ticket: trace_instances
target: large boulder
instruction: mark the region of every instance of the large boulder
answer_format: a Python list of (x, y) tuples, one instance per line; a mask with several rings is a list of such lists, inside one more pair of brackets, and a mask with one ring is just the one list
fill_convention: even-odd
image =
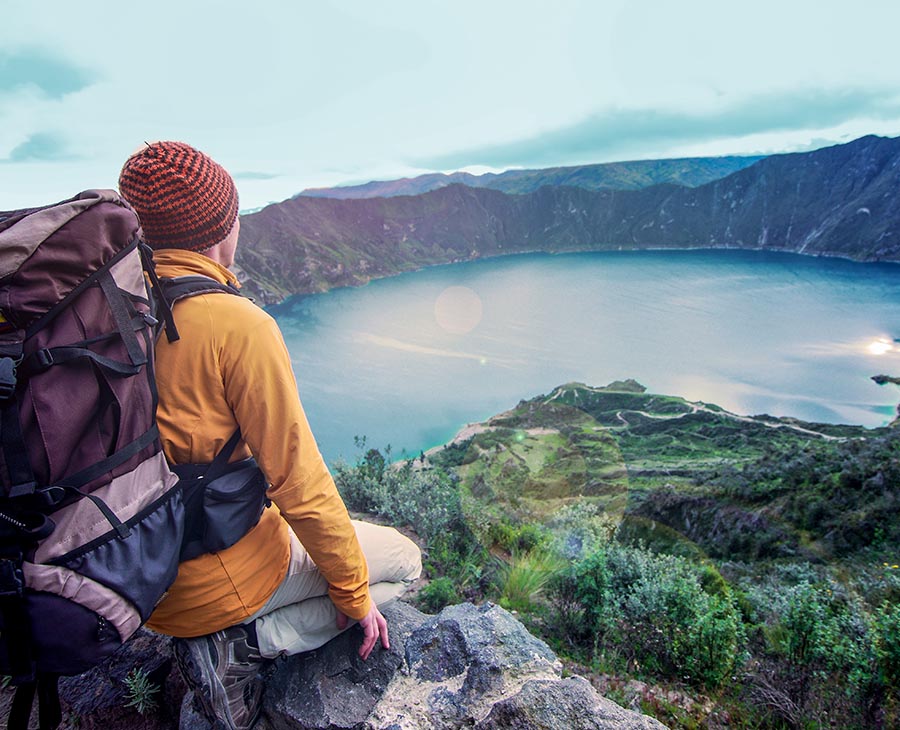
[(658, 729), (665, 727), (653, 719), (626, 710), (600, 696), (587, 681), (580, 678), (561, 679), (561, 663), (546, 644), (533, 636), (508, 612), (494, 604), (449, 606), (435, 616), (426, 616), (408, 605), (397, 603), (383, 609), (390, 627), (391, 649), (373, 654), (365, 663), (355, 654), (360, 640), (358, 634), (348, 632), (319, 650), (278, 662), (267, 682), (265, 721), (273, 730), (448, 730), (467, 727), (500, 728), (559, 728), (567, 730)]

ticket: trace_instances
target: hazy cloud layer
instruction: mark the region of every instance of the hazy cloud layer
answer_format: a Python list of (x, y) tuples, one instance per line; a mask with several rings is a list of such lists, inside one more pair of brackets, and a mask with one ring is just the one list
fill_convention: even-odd
[(7, 163), (42, 162), (50, 162), (74, 159), (78, 158), (69, 149), (64, 139), (55, 133), (40, 132), (30, 136), (23, 142), (12, 149), (7, 159), (1, 161)]
[(0, 50), (0, 93), (32, 87), (51, 98), (57, 99), (90, 86), (97, 80), (97, 75), (78, 66), (40, 50), (35, 49), (12, 52)]
[(233, 177), (237, 180), (271, 180), (280, 177), (280, 174), (255, 171), (241, 171), (233, 174)]
[(613, 110), (593, 115), (577, 123), (518, 141), (469, 149), (414, 161), (418, 166), (434, 169), (456, 169), (476, 164), (499, 168), (515, 166), (536, 167), (617, 158), (648, 147), (741, 137), (763, 133), (827, 128), (858, 119), (886, 120), (900, 117), (900, 100), (884, 90), (864, 89), (819, 90), (772, 94), (750, 97), (718, 110), (704, 111), (672, 111), (648, 109)]

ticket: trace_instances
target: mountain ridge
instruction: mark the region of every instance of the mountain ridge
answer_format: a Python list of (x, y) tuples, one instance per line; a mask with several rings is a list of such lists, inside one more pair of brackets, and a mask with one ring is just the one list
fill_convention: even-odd
[(478, 175), (462, 171), (450, 173), (429, 173), (410, 178), (381, 181), (371, 181), (363, 184), (305, 189), (299, 196), (345, 199), (415, 195), (455, 184), (498, 190), (513, 194), (532, 192), (545, 185), (579, 187), (590, 190), (613, 189), (638, 189), (669, 181), (693, 188), (753, 164), (765, 156), (721, 156), (715, 157), (670, 158), (655, 160), (639, 160), (504, 171), (500, 173), (486, 173)]
[(841, 145), (809, 152), (770, 156), (723, 178), (692, 188), (667, 183), (637, 190), (592, 190), (549, 185), (521, 195), (455, 184), (419, 195), (345, 200), (299, 196), (243, 217), (238, 262), (249, 291), (270, 304), (290, 295), (322, 291), (429, 266), (513, 253), (706, 248), (745, 248), (843, 257), (861, 261), (900, 261), (900, 139), (869, 136)]

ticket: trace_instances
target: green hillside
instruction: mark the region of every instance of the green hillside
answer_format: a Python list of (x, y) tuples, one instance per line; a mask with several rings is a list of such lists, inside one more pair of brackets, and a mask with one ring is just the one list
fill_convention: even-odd
[(900, 676), (900, 523), (900, 429), (817, 424), (769, 416), (744, 417), (712, 405), (650, 393), (629, 379), (601, 388), (569, 383), (464, 430), (453, 442), (412, 460), (390, 464), (390, 454), (365, 448), (357, 466), (339, 465), (335, 475), (349, 505), (413, 527), (424, 541), (431, 582), (419, 596), (426, 609), (461, 599), (494, 600), (514, 610), (571, 662), (571, 669), (591, 676), (619, 701), (635, 703), (673, 727), (710, 727), (726, 716), (730, 727), (877, 727), (900, 719), (897, 692), (890, 679)]

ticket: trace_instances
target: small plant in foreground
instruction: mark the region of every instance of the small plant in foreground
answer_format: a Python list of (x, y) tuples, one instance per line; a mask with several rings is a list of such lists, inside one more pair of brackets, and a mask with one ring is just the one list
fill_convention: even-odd
[(128, 674), (123, 681), (126, 687), (128, 701), (125, 706), (135, 708), (139, 714), (143, 715), (157, 707), (157, 699), (153, 696), (159, 692), (159, 688), (150, 678), (146, 671), (140, 668), (134, 668)]

